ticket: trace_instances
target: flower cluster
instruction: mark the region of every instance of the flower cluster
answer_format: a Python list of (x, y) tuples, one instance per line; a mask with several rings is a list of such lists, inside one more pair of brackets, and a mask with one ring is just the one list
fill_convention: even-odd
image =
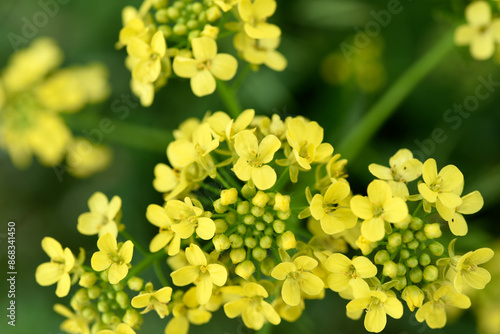
[(131, 89), (140, 99), (143, 106), (150, 106), (153, 102), (155, 91), (164, 86), (172, 75), (189, 79), (193, 93), (197, 96), (205, 96), (214, 93), (217, 84), (216, 80), (228, 81), (234, 77), (237, 71), (238, 63), (235, 57), (229, 54), (218, 52), (218, 40), (234, 34), (234, 45), (240, 57), (255, 67), (264, 64), (277, 71), (283, 70), (287, 64), (286, 59), (276, 50), (280, 42), (281, 30), (275, 25), (267, 22), (268, 18), (274, 14), (276, 7), (276, 0), (238, 0), (234, 1), (212, 0), (195, 1), (191, 0), (179, 0), (171, 3), (165, 0), (144, 0), (140, 8), (126, 7), (123, 11), (123, 26), (119, 35), (118, 48), (126, 47), (128, 55), (125, 66), (132, 72)]
[[(469, 229), (464, 217), (481, 209), (484, 201), (477, 190), (462, 197), (464, 178), (456, 166), (449, 165), (438, 171), (435, 160), (418, 161), (407, 148), (399, 150), (389, 161), (389, 167), (371, 163), (368, 170), (377, 178), (368, 185), (367, 196), (353, 194), (345, 169), (347, 161), (333, 154), (333, 146), (323, 142), (323, 129), (319, 124), (301, 117), (259, 117), (250, 108), (233, 120), (225, 112), (208, 113), (202, 120), (188, 119), (174, 132), (175, 140), (168, 145), (167, 154), (170, 165), (162, 163), (156, 165), (154, 187), (164, 195), (164, 203), (148, 205), (146, 219), (160, 230), (150, 241), (149, 252), (128, 234), (121, 223), (121, 200), (116, 196), (109, 201), (103, 193), (96, 193), (89, 200), (90, 211), (79, 216), (77, 229), (85, 235), (98, 235), (98, 250), (91, 256), (91, 268), (84, 266), (84, 255), (77, 262), (69, 249), (64, 250), (54, 239), (46, 238), (42, 244), (52, 261), (39, 266), (36, 280), (43, 285), (58, 284), (56, 294), (63, 297), (77, 281), (81, 287), (71, 299), (72, 310), (56, 304), (56, 311), (69, 318), (62, 325), (63, 330), (76, 333), (133, 333), (142, 326), (142, 314), (154, 310), (162, 320), (166, 316), (165, 334), (187, 333), (190, 326), (209, 323), (213, 312), (222, 309), (229, 318), (241, 317), (248, 329), (260, 330), (266, 322), (276, 325), (283, 320), (296, 321), (304, 311), (306, 300), (323, 298), (328, 288), (349, 301), (346, 306), (348, 318), (358, 319), (365, 313), (365, 328), (371, 332), (380, 332), (386, 327), (387, 317), (400, 318), (404, 311), (403, 300), (419, 322), (426, 321), (430, 328), (442, 328), (447, 322), (446, 308), (450, 306), (465, 309), (471, 307), (470, 299), (464, 293), (466, 288), (483, 289), (490, 280), (490, 273), (480, 266), (494, 257), (491, 249), (483, 248), (460, 255), (455, 254), (455, 239), (445, 248), (440, 240), (445, 226), (456, 236), (465, 236)], [(158, 289), (136, 276), (153, 264), (161, 285)], [(143, 261), (131, 265), (134, 248), (144, 255)], [(164, 276), (163, 264), (166, 257), (171, 279)], [(119, 236), (125, 237), (125, 242), (116, 242)]]
[(37, 38), (28, 48), (17, 51), (10, 59), (8, 65), (0, 75), (0, 147), (8, 152), (14, 164), (21, 168), (27, 168), (35, 155), (43, 165), (54, 167), (62, 163), (66, 157), (67, 170), (77, 177), (85, 177), (107, 167), (111, 158), (110, 148), (95, 145), (83, 137), (74, 137), (63, 120), (63, 115), (79, 112), (85, 105), (102, 102), (109, 94), (109, 87), (107, 81), (107, 70), (100, 64), (94, 64), (58, 69), (63, 59), (62, 51), (51, 38)]
[(492, 8), (489, 2), (480, 0), (471, 2), (465, 9), (465, 18), (467, 23), (459, 26), (456, 30), (454, 38), (456, 44), (462, 46), (469, 45), (472, 57), (478, 60), (485, 60), (492, 57), (499, 45), (500, 41), (500, 19), (492, 14)]

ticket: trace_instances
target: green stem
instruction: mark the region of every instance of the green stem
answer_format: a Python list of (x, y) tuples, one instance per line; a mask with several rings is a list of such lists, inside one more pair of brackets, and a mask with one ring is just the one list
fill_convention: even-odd
[(214, 187), (210, 185), (203, 182), (199, 183), (200, 187), (216, 195), (220, 196), (220, 194), (221, 190)]
[(154, 269), (155, 273), (161, 284), (165, 287), (170, 285), (168, 281), (163, 273), (160, 262), (159, 260), (154, 263)]
[(134, 245), (138, 250), (141, 253), (145, 256), (149, 255), (150, 253), (143, 247), (141, 243), (140, 244), (136, 238), (135, 238), (129, 233), (125, 230), (123, 230), (119, 232), (121, 236), (122, 235), (125, 238), (132, 241)]
[(412, 217), (415, 217), (418, 212), (419, 212), (423, 205), (423, 201), (420, 201), (419, 205), (417, 207), (414, 211), (412, 215)]
[(272, 188), (277, 191), (281, 191), (283, 187), (289, 179), (288, 177), (289, 175), (289, 166), (285, 166), (287, 167), (282, 171), (280, 176), (273, 187)]
[(217, 83), (217, 90), (225, 105), (229, 114), (234, 118), (238, 117), (242, 109), (240, 104), (236, 97), (235, 91), (229, 88), (224, 81), (218, 80)]
[(451, 31), (445, 34), (430, 50), (407, 70), (389, 89), (380, 99), (367, 113), (359, 123), (355, 126), (338, 146), (338, 150), (346, 158), (350, 160), (354, 159), (401, 103), (412, 91), (441, 61), (444, 57), (454, 46)]
[(130, 277), (136, 276), (138, 274), (142, 272), (152, 265), (157, 261), (158, 261), (167, 257), (167, 254), (163, 251), (159, 251), (155, 253), (151, 253), (148, 255), (142, 260), (137, 264), (132, 267), (127, 276)]
[(237, 180), (236, 180), (223, 168), (219, 168), (218, 171), (221, 175), (221, 176), (232, 186), (226, 189), (233, 187), (239, 190), (240, 188), (241, 190), (241, 185), (238, 184)]
[(237, 92), (241, 86), (244, 81), (246, 77), (250, 72), (252, 68), (251, 64), (247, 64), (238, 76), (237, 78), (231, 87), (231, 89), (235, 92)]
[(217, 172), (216, 179), (227, 189), (233, 188), (229, 185), (223, 177), (218, 173)]

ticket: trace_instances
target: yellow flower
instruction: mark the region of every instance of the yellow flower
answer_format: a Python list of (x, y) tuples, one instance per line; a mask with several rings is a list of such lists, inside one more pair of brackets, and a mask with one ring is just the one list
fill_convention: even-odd
[(390, 168), (376, 164), (370, 164), (369, 167), (370, 172), (379, 179), (388, 181), (394, 196), (405, 198), (409, 196), (409, 192), (406, 184), (418, 178), (422, 173), (422, 164), (418, 159), (414, 159), (412, 152), (407, 149), (400, 149), (395, 155), (390, 158), (389, 162)]
[(477, 266), (487, 262), (494, 256), (494, 252), (489, 248), (482, 248), (477, 250), (469, 252), (461, 256), (454, 256), (451, 260), (451, 267), (456, 273), (454, 280), (454, 288), (461, 294), (464, 284), (475, 289), (483, 289), (491, 279), (490, 273), (485, 269)]
[[(289, 145), (293, 148), (291, 156), (293, 162), (297, 162), (300, 167), (306, 170), (310, 170), (312, 162), (321, 162), (329, 157), (333, 152), (333, 147), (327, 143), (322, 143), (323, 139), (323, 128), (318, 125), (318, 123), (305, 121), (300, 118), (294, 118), (287, 123), (288, 129), (286, 135)], [(297, 181), (297, 172), (292, 172), (292, 167), (290, 168), (293, 183)]]
[(194, 205), (189, 197), (185, 197), (184, 202), (177, 200), (171, 200), (167, 202), (165, 209), (167, 215), (175, 221), (171, 226), (172, 231), (176, 233), (181, 239), (186, 239), (192, 236), (195, 231), (198, 236), (204, 240), (209, 240), (215, 235), (215, 224), (213, 220), (206, 217), (202, 217), (203, 212), (203, 208)]
[(250, 38), (245, 32), (240, 32), (235, 36), (234, 41), (235, 48), (242, 53), (242, 57), (251, 64), (259, 65), (263, 64), (276, 71), (283, 71), (287, 66), (287, 59), (280, 53), (276, 50), (281, 42), (279, 37), (274, 38), (256, 39)]
[(325, 264), (326, 269), (331, 273), (328, 277), (328, 287), (334, 291), (339, 292), (351, 287), (353, 291), (354, 296), (356, 296), (362, 291), (370, 288), (364, 279), (374, 277), (377, 273), (377, 268), (368, 258), (361, 256), (356, 257), (352, 260), (340, 253), (334, 253), (329, 256)]
[(266, 22), (267, 18), (273, 15), (277, 6), (275, 0), (254, 0), (253, 2), (250, 0), (240, 0), (238, 6), (239, 14), (244, 24), (244, 31), (252, 38), (260, 39), (265, 38), (275, 38), (281, 35), (281, 30), (277, 26)]
[(229, 318), (234, 318), (241, 315), (244, 323), (247, 327), (256, 330), (260, 330), (263, 326), (267, 319), (272, 325), (278, 325), (281, 321), (280, 317), (274, 308), (267, 302), (263, 299), (268, 297), (268, 294), (264, 287), (256, 283), (249, 283), (244, 286), (243, 291), (242, 298), (229, 302), (224, 305), (224, 311)]
[(281, 318), (289, 322), (295, 322), (302, 314), (305, 308), (305, 304), (303, 300), (296, 306), (290, 306), (285, 303), (280, 296), (273, 301), (272, 305)]
[(451, 306), (466, 309), (470, 307), (471, 303), (468, 297), (455, 291), (451, 286), (446, 286), (441, 287), (431, 295), (432, 299), (427, 302), (420, 308), (418, 310), (415, 315), (417, 320), (420, 322), (426, 321), (428, 326), (432, 329), (445, 327), (447, 319), (445, 306)]
[(238, 0), (214, 0), (213, 2), (217, 5), (225, 12), (226, 12), (232, 9), (238, 2)]
[(183, 168), (195, 162), (196, 162), (205, 170), (210, 171), (215, 170), (213, 161), (209, 154), (219, 146), (219, 139), (213, 139), (209, 123), (203, 123), (195, 129), (192, 136), (192, 140), (182, 138), (170, 143), (167, 148), (167, 155), (171, 164), (175, 167)]
[(136, 332), (128, 325), (124, 323), (122, 323), (117, 326), (115, 331), (109, 330), (102, 330), (96, 333), (99, 334), (136, 334)]
[(361, 315), (361, 312), (366, 308), (366, 314), (364, 322), (364, 325), (367, 331), (376, 333), (380, 332), (385, 328), (387, 320), (387, 314), (393, 318), (398, 319), (403, 315), (403, 306), (392, 290), (385, 291), (375, 290), (370, 290), (366, 289), (366, 290), (361, 291), (357, 298), (348, 303), (346, 307), (348, 313)]
[(382, 240), (385, 234), (385, 222), (398, 223), (407, 217), (408, 213), (408, 209), (405, 201), (399, 197), (392, 197), (392, 190), (386, 182), (379, 180), (373, 180), (368, 186), (367, 192), (368, 196), (355, 195), (351, 200), (351, 209), (355, 215), (364, 220), (361, 226), (361, 232), (364, 237), (370, 241), (377, 241)]
[(277, 178), (275, 170), (267, 164), (273, 160), (275, 153), (281, 148), (281, 142), (275, 135), (268, 135), (259, 144), (256, 136), (250, 130), (246, 130), (239, 133), (235, 137), (235, 142), (234, 146), (239, 158), (234, 167), (234, 171), (236, 175), (240, 180), (245, 181), (251, 180), (254, 185), (259, 189), (266, 190), (270, 188), (275, 184)]
[(467, 24), (461, 25), (456, 29), (454, 38), (457, 45), (470, 45), (470, 50), (472, 57), (478, 60), (483, 60), (491, 58), (495, 50), (495, 44), (500, 42), (500, 19), (492, 19), (491, 7), (489, 3), (485, 1), (474, 1), (466, 7), (465, 14)]
[(91, 266), (96, 271), (103, 271), (109, 268), (108, 275), (109, 282), (112, 284), (116, 284), (126, 277), (128, 270), (128, 264), (132, 261), (134, 244), (129, 240), (119, 246), (117, 244), (116, 237), (109, 233), (107, 233), (98, 239), (97, 244), (99, 251), (94, 253), (91, 259)]
[(300, 256), (291, 262), (282, 262), (275, 267), (271, 273), (272, 277), (278, 280), (284, 280), (281, 292), (284, 302), (291, 306), (295, 306), (299, 304), (301, 300), (301, 291), (306, 294), (312, 296), (320, 294), (324, 287), (323, 281), (317, 276), (310, 272), (318, 265), (318, 261), (308, 256)]
[(137, 308), (145, 308), (140, 314), (144, 314), (148, 312), (153, 309), (157, 312), (158, 316), (163, 319), (165, 316), (169, 315), (169, 310), (167, 304), (171, 299), (172, 291), (172, 287), (164, 287), (156, 291), (153, 290), (153, 284), (150, 282), (145, 285), (145, 290), (131, 300), (132, 307)]
[(132, 74), (133, 79), (143, 83), (153, 82), (157, 80), (161, 71), (161, 60), (165, 57), (167, 49), (166, 43), (162, 32), (158, 31), (153, 36), (149, 45), (141, 39), (137, 38), (132, 38), (127, 46), (127, 52), (133, 57), (137, 58), (138, 60), (133, 69)]
[(212, 263), (208, 263), (207, 257), (197, 244), (192, 244), (186, 248), (185, 255), (190, 265), (172, 272), (171, 276), (175, 285), (180, 286), (184, 286), (193, 283), (196, 285), (196, 295), (198, 303), (202, 305), (206, 304), (212, 295), (213, 285), (222, 286), (225, 284), (228, 276), (226, 268), (220, 264)]
[(62, 322), (60, 326), (61, 330), (68, 333), (83, 334), (90, 334), (89, 324), (89, 320), (82, 315), (77, 312), (75, 315), (70, 309), (63, 305), (59, 304), (55, 304), (53, 308), (55, 312), (67, 318), (67, 319)]
[(415, 308), (419, 308), (422, 307), (425, 296), (421, 289), (415, 285), (409, 285), (403, 290), (402, 295), (402, 299), (406, 301), (407, 304), (409, 309), (413, 312)]
[[(182, 300), (175, 300), (172, 312), (173, 318), (170, 320), (165, 329), (165, 334), (187, 334), (191, 323), (197, 325), (201, 325), (209, 322), (212, 316), (205, 306), (198, 303), (196, 296), (197, 287), (192, 287), (182, 295)], [(179, 299), (179, 298), (174, 295), (174, 299)]]
[(70, 249), (68, 248), (63, 249), (60, 243), (51, 237), (45, 237), (42, 241), (42, 247), (46, 254), (50, 257), (51, 261), (42, 264), (37, 267), (35, 275), (37, 283), (43, 286), (48, 286), (57, 283), (56, 294), (59, 297), (63, 297), (68, 294), (71, 286), (71, 280), (69, 274), (74, 267), (75, 263), (75, 258)]
[(363, 255), (367, 255), (371, 253), (371, 252), (377, 245), (377, 243), (369, 240), (362, 235), (359, 235), (358, 239), (355, 241), (355, 245), (360, 249)]
[(217, 44), (212, 38), (206, 37), (201, 37), (191, 40), (194, 59), (180, 56), (174, 57), (173, 67), (174, 71), (178, 76), (191, 79), (191, 87), (194, 94), (200, 97), (211, 94), (216, 90), (216, 83), (215, 78), (226, 81), (233, 78), (237, 69), (237, 60), (231, 55), (222, 53), (217, 55)]
[(79, 216), (77, 228), (79, 232), (85, 235), (93, 235), (98, 234), (101, 238), (104, 234), (109, 233), (116, 237), (118, 234), (118, 228), (121, 205), (121, 198), (115, 195), (109, 202), (107, 196), (100, 192), (96, 192), (88, 199), (88, 205), (91, 212), (84, 213)]
[(350, 188), (348, 182), (335, 182), (329, 187), (324, 196), (317, 193), (312, 199), (310, 206), (310, 210), (313, 218), (320, 221), (321, 226), (324, 232), (330, 235), (341, 232), (354, 226), (357, 222), (357, 218), (348, 207), (349, 203), (345, 203), (350, 193)]
[(156, 226), (160, 228), (159, 233), (151, 240), (149, 248), (152, 253), (156, 252), (160, 250), (168, 245), (168, 253), (170, 257), (179, 253), (180, 247), (181, 239), (179, 235), (172, 231), (172, 225), (173, 223), (171, 219), (167, 214), (165, 208), (162, 207), (155, 204), (150, 204), (147, 209), (146, 216), (149, 222)]
[(139, 38), (143, 40), (148, 39), (151, 28), (147, 27), (135, 8), (128, 6), (123, 9), (122, 15), (122, 19), (124, 26), (119, 33), (119, 41), (117, 45), (118, 48), (125, 46), (134, 38)]
[(450, 208), (440, 204), (439, 212), (442, 217), (447, 220), (451, 231), (454, 235), (458, 236), (462, 236), (466, 235), (468, 231), (468, 227), (463, 214), (473, 214), (477, 212), (483, 207), (484, 201), (481, 195), (478, 191), (475, 191), (466, 195), (461, 198), (462, 202), (458, 207)]
[[(423, 165), (423, 180), (425, 181), (418, 184), (418, 189), (424, 200), (431, 204), (435, 203), (438, 211), (443, 218), (449, 219), (442, 207), (451, 208), (455, 208), (461, 205), (462, 201), (459, 195), (462, 191), (464, 183), (463, 175), (457, 167), (453, 165), (446, 165), (438, 174), (436, 162), (434, 159), (427, 159)], [(430, 211), (430, 207), (423, 206), (426, 211)]]

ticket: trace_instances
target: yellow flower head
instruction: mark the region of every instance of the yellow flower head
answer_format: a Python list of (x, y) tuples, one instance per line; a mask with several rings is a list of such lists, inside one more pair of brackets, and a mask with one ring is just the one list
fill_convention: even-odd
[[(446, 220), (448, 216), (446, 208), (456, 208), (462, 204), (462, 200), (459, 195), (462, 191), (464, 183), (463, 175), (457, 167), (453, 165), (446, 166), (438, 172), (436, 162), (434, 159), (427, 159), (423, 165), (423, 180), (425, 181), (418, 184), (418, 189), (424, 200), (431, 204), (435, 204), (438, 211)], [(426, 211), (430, 211), (429, 207)]]
[(186, 248), (185, 255), (190, 265), (186, 266), (171, 273), (171, 276), (175, 285), (180, 286), (184, 286), (192, 283), (196, 284), (196, 297), (199, 304), (202, 305), (207, 304), (212, 295), (213, 285), (222, 286), (226, 283), (228, 274), (225, 267), (216, 263), (209, 263), (207, 257), (203, 252), (199, 246), (195, 244), (192, 244)]
[(150, 204), (147, 209), (146, 216), (149, 222), (156, 226), (160, 228), (159, 233), (151, 240), (149, 248), (151, 252), (156, 252), (168, 246), (168, 252), (169, 256), (173, 256), (179, 253), (181, 240), (180, 236), (175, 233), (171, 228), (173, 223), (171, 218), (167, 214), (165, 208), (162, 207), (155, 204)]
[(403, 306), (392, 290), (384, 291), (367, 289), (360, 292), (357, 298), (348, 303), (346, 307), (348, 313), (361, 315), (361, 312), (366, 308), (366, 314), (364, 324), (367, 331), (376, 333), (380, 332), (385, 328), (387, 320), (387, 314), (393, 318), (398, 319), (403, 315)]
[(336, 253), (329, 256), (325, 264), (326, 269), (331, 273), (328, 277), (328, 287), (334, 291), (339, 292), (351, 287), (353, 291), (354, 296), (356, 296), (363, 291), (370, 288), (364, 279), (374, 277), (377, 273), (377, 268), (368, 258), (361, 256), (356, 257), (352, 260), (340, 253)]
[(345, 201), (350, 193), (350, 188), (348, 182), (335, 182), (329, 187), (324, 195), (316, 194), (312, 199), (310, 206), (310, 210), (312, 215), (315, 219), (320, 221), (321, 226), (324, 232), (330, 235), (341, 232), (354, 226), (357, 222), (357, 218), (348, 207), (349, 203)]
[(462, 202), (459, 206), (450, 208), (440, 204), (439, 212), (443, 219), (447, 220), (451, 231), (454, 235), (459, 236), (463, 236), (467, 234), (468, 230), (467, 222), (463, 216), (465, 214), (473, 214), (477, 212), (483, 207), (484, 201), (481, 195), (478, 191), (474, 191), (462, 197), (461, 198)]
[(370, 172), (379, 179), (388, 181), (394, 196), (405, 198), (410, 195), (406, 183), (417, 179), (422, 173), (422, 164), (418, 159), (414, 159), (412, 152), (407, 149), (400, 149), (395, 155), (390, 158), (389, 162), (390, 168), (376, 164), (369, 165)]
[(275, 135), (268, 135), (259, 144), (256, 136), (250, 130), (246, 130), (239, 133), (235, 136), (235, 142), (234, 146), (239, 158), (234, 167), (234, 171), (236, 175), (240, 180), (245, 181), (251, 180), (254, 185), (259, 189), (266, 190), (270, 188), (275, 184), (277, 178), (275, 170), (267, 164), (273, 160), (275, 153), (281, 148), (281, 142)]
[(127, 51), (131, 56), (137, 60), (132, 72), (132, 78), (141, 83), (151, 83), (157, 80), (160, 75), (162, 67), (162, 59), (165, 57), (167, 49), (165, 39), (162, 32), (158, 31), (152, 37), (150, 44), (148, 44), (138, 37), (131, 38), (127, 46)]
[(268, 294), (266, 290), (262, 285), (255, 283), (248, 283), (244, 286), (241, 298), (227, 303), (224, 306), (224, 311), (229, 318), (234, 318), (241, 315), (244, 323), (247, 327), (256, 330), (260, 330), (263, 326), (266, 320), (274, 325), (278, 325), (281, 321), (280, 317), (274, 308), (267, 302), (263, 299), (268, 297)]
[(216, 83), (215, 78), (226, 81), (233, 78), (237, 69), (237, 60), (231, 55), (222, 53), (217, 55), (217, 45), (214, 39), (207, 37), (200, 37), (192, 40), (193, 58), (178, 56), (174, 58), (173, 69), (178, 76), (191, 79), (191, 87), (194, 94), (200, 97), (211, 94), (216, 90)]
[(103, 271), (109, 269), (108, 274), (108, 279), (111, 284), (116, 284), (126, 277), (128, 270), (128, 264), (132, 261), (134, 244), (129, 240), (119, 246), (118, 245), (115, 237), (111, 233), (107, 233), (98, 239), (97, 244), (99, 251), (94, 253), (91, 259), (91, 265), (94, 270), (99, 271)]
[(308, 295), (313, 296), (320, 294), (323, 291), (324, 285), (323, 281), (317, 276), (310, 271), (318, 266), (318, 261), (308, 256), (299, 256), (291, 262), (282, 262), (275, 267), (271, 273), (272, 277), (278, 280), (284, 280), (281, 292), (282, 297), (285, 303), (291, 306), (295, 306), (300, 303), (302, 292)]
[(145, 308), (140, 314), (144, 314), (148, 312), (153, 309), (157, 312), (158, 316), (163, 319), (165, 316), (169, 315), (169, 310), (167, 304), (170, 302), (172, 293), (172, 287), (164, 287), (156, 291), (153, 290), (153, 286), (150, 282), (145, 285), (145, 290), (131, 300), (132, 307), (137, 308)]
[(60, 326), (61, 330), (69, 333), (90, 334), (89, 320), (82, 315), (77, 312), (76, 314), (69, 309), (65, 306), (60, 304), (55, 304), (53, 308), (55, 312), (63, 316), (67, 319), (62, 322)]
[(110, 330), (102, 330), (96, 333), (99, 334), (136, 334), (136, 332), (128, 325), (124, 323), (122, 323), (118, 325), (114, 331)]
[(281, 36), (281, 29), (275, 25), (266, 22), (268, 17), (273, 15), (277, 6), (275, 0), (253, 0), (240, 0), (238, 6), (239, 14), (244, 24), (244, 31), (252, 38), (258, 39), (267, 38), (275, 38)]
[(174, 224), (171, 225), (171, 229), (182, 239), (186, 239), (192, 236), (194, 232), (201, 238), (205, 240), (211, 239), (215, 233), (215, 224), (213, 220), (206, 217), (202, 217), (203, 212), (203, 208), (194, 205), (189, 197), (186, 197), (184, 202), (177, 200), (171, 200), (167, 202), (165, 210), (167, 215), (174, 220)]
[(109, 202), (107, 196), (100, 192), (96, 192), (89, 198), (88, 205), (91, 212), (84, 213), (79, 216), (77, 228), (79, 232), (85, 235), (93, 235), (98, 234), (101, 238), (104, 234), (109, 233), (116, 237), (118, 234), (118, 228), (121, 205), (121, 198), (115, 195)]
[(63, 249), (60, 243), (51, 237), (45, 237), (42, 241), (42, 247), (46, 254), (50, 257), (51, 261), (40, 265), (37, 267), (35, 275), (37, 283), (43, 286), (48, 286), (57, 283), (56, 294), (59, 297), (65, 297), (69, 292), (71, 285), (70, 275), (69, 274), (74, 267), (75, 263), (75, 258), (70, 249), (68, 248)]
[(478, 60), (485, 60), (491, 58), (495, 50), (495, 45), (500, 42), (500, 19), (496, 18), (492, 20), (491, 5), (486, 1), (473, 1), (466, 7), (465, 14), (467, 24), (461, 25), (456, 29), (454, 38), (457, 45), (470, 45), (470, 50), (472, 57)]
[(494, 252), (489, 248), (483, 248), (469, 252), (461, 256), (454, 256), (451, 260), (451, 268), (456, 271), (456, 275), (454, 279), (454, 287), (460, 294), (463, 289), (463, 285), (469, 286), (475, 289), (483, 289), (491, 279), (490, 273), (485, 269), (478, 266), (479, 265), (488, 262), (494, 256)]
[(361, 226), (361, 234), (367, 239), (374, 242), (382, 240), (385, 235), (385, 222), (396, 223), (400, 222), (408, 216), (408, 208), (405, 201), (399, 197), (393, 197), (391, 189), (386, 182), (379, 180), (373, 180), (368, 186), (367, 192), (368, 196), (355, 195), (351, 200), (351, 209), (355, 215), (364, 220)]
[(431, 294), (432, 298), (421, 307), (418, 310), (415, 315), (417, 320), (420, 322), (426, 321), (428, 326), (431, 328), (441, 328), (446, 325), (447, 319), (445, 307), (447, 306), (451, 306), (463, 309), (469, 308), (471, 304), (469, 297), (466, 296), (455, 291), (451, 286), (446, 285), (439, 288)]
[(233, 8), (238, 2), (240, 0), (214, 0), (213, 2), (218, 6), (225, 12), (227, 12)]
[(280, 37), (273, 38), (257, 39), (250, 38), (245, 32), (239, 32), (234, 39), (234, 45), (237, 50), (241, 52), (243, 58), (251, 64), (258, 65), (264, 64), (275, 71), (283, 71), (287, 66), (287, 60), (280, 52), (276, 51), (280, 43)]

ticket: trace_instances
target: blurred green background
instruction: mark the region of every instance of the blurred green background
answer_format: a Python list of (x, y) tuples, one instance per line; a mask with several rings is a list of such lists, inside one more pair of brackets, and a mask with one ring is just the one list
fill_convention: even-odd
[[(202, 117), (207, 110), (225, 110), (217, 94), (197, 99), (191, 92), (187, 81), (172, 81), (156, 95), (153, 106), (130, 108), (128, 117), (121, 121), (111, 109), (111, 104), (123, 94), (131, 95), (129, 87), (130, 74), (124, 65), (125, 53), (114, 48), (121, 25), (121, 9), (126, 5), (140, 5), (138, 0), (122, 1), (74, 0), (60, 5), (59, 11), (35, 35), (55, 37), (65, 52), (64, 66), (100, 61), (109, 68), (112, 95), (104, 104), (90, 107), (71, 117), (77, 135), (82, 129), (93, 130), (89, 119), (109, 117), (117, 129), (103, 139), (114, 147), (113, 164), (104, 172), (87, 179), (77, 179), (65, 174), (61, 183), (53, 170), (34, 163), (26, 171), (14, 168), (5, 152), (0, 151), (0, 205), (1, 277), (4, 277), (7, 221), (16, 221), (17, 244), (16, 328), (8, 327), (6, 317), (2, 315), (1, 332), (10, 334), (61, 333), (58, 327), (63, 318), (53, 312), (52, 305), (58, 301), (54, 286), (44, 288), (37, 285), (34, 276), (36, 266), (48, 260), (40, 245), (43, 236), (52, 236), (76, 253), (79, 247), (85, 247), (89, 254), (96, 249), (95, 238), (79, 235), (76, 229), (77, 216), (87, 210), (87, 199), (97, 190), (110, 196), (119, 195), (123, 201), (123, 224), (146, 245), (156, 231), (144, 218), (147, 204), (162, 203), (161, 195), (152, 188), (153, 168), (158, 162), (166, 162), (165, 152), (160, 149), (168, 144), (161, 140), (145, 143), (140, 136), (132, 136), (131, 145), (123, 145), (120, 139), (129, 123), (166, 131), (174, 129), (188, 116)], [(387, 1), (321, 0), (278, 0), (278, 10), (273, 19), (283, 30), (281, 52), (288, 58), (289, 66), (283, 73), (277, 73), (262, 67), (260, 71), (249, 75), (239, 94), (243, 107), (256, 109), (257, 114), (303, 115), (319, 122), (325, 129), (325, 136), (334, 146), (348, 134), (367, 110), (404, 71), (432, 46), (434, 41), (453, 27), (454, 21), (461, 18), (464, 2), (401, 0), (402, 12), (393, 16), (390, 24), (382, 29), (377, 44), (382, 46), (375, 60), (383, 70), (379, 78), (386, 77), (377, 91), (365, 92), (352, 78), (341, 85), (332, 85), (324, 60), (332, 53), (340, 51), (339, 44), (344, 41), (351, 43), (355, 30), (373, 19), (368, 13), (387, 8)], [(418, 144), (430, 138), (434, 129), (442, 128), (447, 139), (429, 151), (440, 167), (455, 163), (465, 174), (465, 193), (477, 189), (484, 195), (485, 207), (469, 221), (469, 235), (458, 242), (465, 250), (490, 244), (500, 233), (496, 210), (500, 202), (500, 96), (496, 90), (467, 118), (463, 118), (460, 126), (443, 118), (447, 110), (475, 93), (479, 76), (500, 81), (499, 66), (493, 60), (482, 62), (472, 60), (466, 48), (454, 48), (416, 88), (348, 166), (351, 182), (355, 192), (363, 192), (371, 178), (367, 168), (369, 163), (387, 164), (389, 157), (403, 146), (413, 151), (421, 150)], [(326, 298), (320, 301), (307, 301), (304, 315), (294, 324), (283, 323), (271, 333), (364, 333), (362, 321), (352, 321), (345, 317), (345, 301), (328, 291)], [(8, 33), (20, 34), (26, 17), (29, 21), (41, 8), (37, 1), (1, 0), (0, 5), (0, 68), (4, 66), (13, 50)], [(237, 320), (228, 320), (220, 310), (208, 325), (191, 327), (193, 333), (252, 333)], [(384, 332), (404, 334), (432, 332), (407, 313), (400, 321), (390, 320)], [(435, 333), (476, 333), (476, 324), (472, 311), (466, 311), (460, 320)], [(151, 324), (142, 332), (161, 333), (166, 322), (157, 320), (155, 315), (149, 314), (144, 319)], [(0, 295), (2, 313), (7, 306), (6, 285), (2, 278)], [(226, 52), (235, 52), (228, 38)], [(69, 303), (69, 296), (62, 302)]]

